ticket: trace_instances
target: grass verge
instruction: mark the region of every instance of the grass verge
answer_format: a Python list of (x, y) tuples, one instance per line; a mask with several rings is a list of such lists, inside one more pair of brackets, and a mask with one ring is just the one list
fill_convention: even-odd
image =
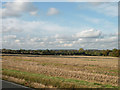
[(2, 69), (2, 74), (5, 75), (10, 76), (21, 79), (25, 79), (25, 81), (30, 82), (28, 83), (34, 82), (43, 84), (47, 86), (52, 85), (53, 87), (62, 88), (118, 88), (118, 87), (110, 85), (104, 85), (97, 83), (93, 83), (85, 81), (72, 79), (67, 79), (60, 77), (54, 77), (48, 76), (41, 74), (36, 74), (27, 72), (17, 71), (19, 70), (6, 69)]

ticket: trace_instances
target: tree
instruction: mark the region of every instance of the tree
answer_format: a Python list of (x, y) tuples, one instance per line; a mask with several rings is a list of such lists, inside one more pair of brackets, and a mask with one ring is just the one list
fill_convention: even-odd
[(85, 49), (81, 48), (79, 49), (79, 53), (83, 55), (84, 54), (85, 54), (84, 50)]

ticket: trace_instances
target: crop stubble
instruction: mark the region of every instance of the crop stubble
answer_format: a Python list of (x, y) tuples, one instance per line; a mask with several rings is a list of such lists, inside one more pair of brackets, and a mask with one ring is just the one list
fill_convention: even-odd
[(43, 74), (50, 76), (58, 77), (71, 78), (79, 80), (83, 80), (85, 81), (97, 83), (104, 84), (109, 84), (115, 86), (119, 85), (118, 84), (118, 58), (114, 57), (109, 57), (91, 56), (57, 56), (59, 57), (51, 56), (42, 56), (38, 57), (16, 56), (3, 56), (2, 59), (3, 60), (2, 67), (6, 69), (12, 69), (17, 70), (30, 72), (34, 73)]

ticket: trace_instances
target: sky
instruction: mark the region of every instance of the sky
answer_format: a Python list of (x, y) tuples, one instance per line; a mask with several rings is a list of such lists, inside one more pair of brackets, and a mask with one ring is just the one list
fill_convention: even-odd
[(2, 22), (2, 34), (2, 48), (11, 49), (77, 49), (81, 48), (88, 49), (109, 49), (118, 48), (118, 3), (116, 2), (71, 2), (73, 0), (69, 0), (70, 2), (19, 2), (15, 1), (17, 2), (2, 2), (2, 6), (0, 9), (0, 14), (2, 14), (2, 18), (1, 16)]

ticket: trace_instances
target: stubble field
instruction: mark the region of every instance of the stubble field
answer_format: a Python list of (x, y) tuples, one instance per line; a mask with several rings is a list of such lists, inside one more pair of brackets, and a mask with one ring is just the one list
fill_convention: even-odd
[(113, 57), (93, 56), (50, 56), (30, 55), (20, 55), (12, 56), (3, 55), (2, 58), (2, 72), (3, 76), (2, 77), (3, 79), (13, 81), (17, 83), (23, 84), (30, 87), (37, 88), (117, 88), (118, 86), (118, 59), (117, 57)]

